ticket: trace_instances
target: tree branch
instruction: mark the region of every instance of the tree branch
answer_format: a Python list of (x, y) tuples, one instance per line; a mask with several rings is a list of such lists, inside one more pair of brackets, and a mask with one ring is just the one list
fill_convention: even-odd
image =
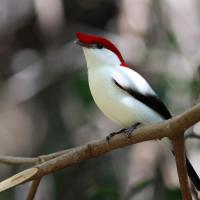
[(32, 164), (33, 165), (47, 161), (52, 159), (69, 152), (73, 150), (75, 148), (71, 148), (71, 149), (64, 150), (49, 154), (45, 155), (41, 155), (37, 157), (22, 157), (6, 156), (0, 156), (0, 163), (10, 165), (28, 164)]
[(189, 185), (187, 173), (185, 158), (184, 138), (184, 135), (179, 135), (181, 136), (176, 136), (172, 141), (175, 154), (175, 157), (177, 169), (179, 180), (180, 183), (183, 200), (192, 200), (191, 194), (189, 189)]
[[(129, 139), (123, 134), (117, 135), (111, 139), (108, 144), (106, 138), (90, 142), (87, 144), (64, 151), (56, 153), (52, 157), (48, 155), (42, 157), (51, 159), (44, 162), (17, 174), (16, 175), (5, 180), (0, 183), (0, 191), (2, 191), (20, 184), (29, 181), (37, 179), (46, 175), (62, 169), (66, 167), (80, 162), (81, 161), (91, 159), (102, 155), (115, 149), (121, 148), (131, 144), (135, 144), (143, 141), (161, 139), (164, 137), (169, 137), (174, 143), (175, 148), (178, 141), (183, 135), (186, 130), (187, 129), (200, 120), (200, 104), (185, 112), (171, 119), (160, 123), (155, 125), (148, 126), (136, 129)], [(176, 148), (175, 153), (178, 160), (177, 160), (180, 182), (182, 188), (183, 196), (188, 200), (187, 196), (187, 189), (188, 185), (185, 179), (186, 175), (186, 171), (180, 167), (180, 163), (184, 161), (184, 156), (182, 157), (184, 153), (183, 149), (178, 149)], [(185, 174), (184, 176), (180, 175), (183, 173)], [(36, 162), (37, 158), (34, 162)]]
[(32, 183), (30, 190), (27, 197), (27, 200), (33, 200), (35, 196), (39, 185), (42, 178), (40, 178), (33, 180)]

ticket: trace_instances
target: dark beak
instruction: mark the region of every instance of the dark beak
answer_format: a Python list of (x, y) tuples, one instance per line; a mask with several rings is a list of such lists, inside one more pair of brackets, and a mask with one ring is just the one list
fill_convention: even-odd
[(77, 39), (73, 42), (76, 44), (82, 46), (81, 44), (83, 44)]
[(82, 42), (81, 41), (77, 39), (77, 40), (74, 41), (74, 43), (80, 46), (88, 48), (92, 48), (95, 46), (92, 44), (90, 44)]

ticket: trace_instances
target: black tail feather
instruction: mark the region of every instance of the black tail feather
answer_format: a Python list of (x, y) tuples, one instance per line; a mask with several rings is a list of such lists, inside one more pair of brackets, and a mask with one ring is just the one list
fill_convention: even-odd
[(186, 158), (186, 164), (188, 175), (190, 178), (195, 187), (199, 192), (200, 190), (200, 179), (193, 167), (189, 160)]

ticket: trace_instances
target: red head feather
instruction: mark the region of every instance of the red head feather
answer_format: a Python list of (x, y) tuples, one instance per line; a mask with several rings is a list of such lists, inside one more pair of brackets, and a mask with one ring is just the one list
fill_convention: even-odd
[(113, 43), (106, 39), (98, 36), (90, 35), (85, 34), (80, 32), (76, 32), (76, 35), (79, 41), (86, 44), (95, 44), (99, 43), (103, 45), (106, 48), (110, 50), (115, 53), (118, 57), (121, 63), (121, 66), (127, 66), (120, 52)]

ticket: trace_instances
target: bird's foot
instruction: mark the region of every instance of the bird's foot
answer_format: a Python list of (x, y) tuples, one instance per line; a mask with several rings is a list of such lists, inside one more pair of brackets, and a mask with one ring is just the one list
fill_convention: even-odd
[(112, 137), (119, 134), (123, 133), (127, 135), (125, 136), (129, 137), (127, 138), (130, 139), (131, 135), (132, 132), (140, 125), (142, 124), (139, 122), (136, 123), (131, 126), (132, 127), (122, 129), (116, 132), (113, 132), (109, 134), (106, 138), (108, 142), (109, 142)]
[(109, 143), (110, 139), (116, 135), (120, 134), (124, 132), (125, 132), (126, 129), (125, 128), (120, 130), (119, 131), (110, 133), (106, 138)]
[(140, 125), (142, 124), (139, 122), (138, 122), (134, 124), (130, 127), (126, 129), (125, 130), (124, 132), (129, 139), (130, 139), (131, 135), (132, 132)]

